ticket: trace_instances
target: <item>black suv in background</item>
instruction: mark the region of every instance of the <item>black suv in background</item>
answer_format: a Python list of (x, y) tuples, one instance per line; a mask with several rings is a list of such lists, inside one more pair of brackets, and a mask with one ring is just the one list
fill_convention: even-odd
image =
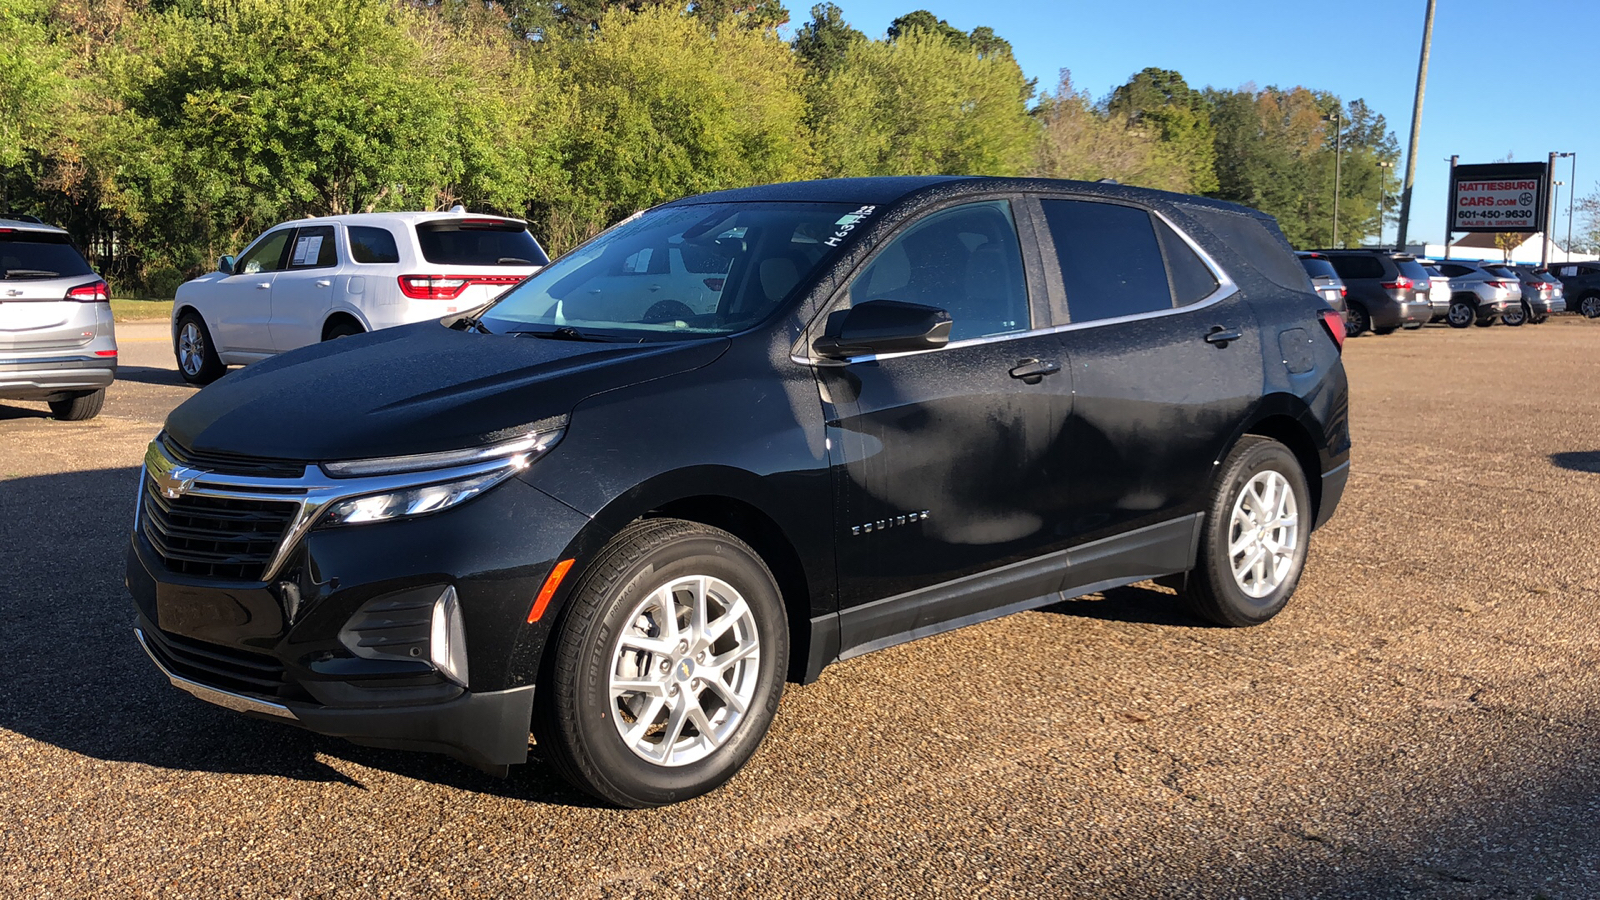
[(1383, 250), (1357, 249), (1313, 251), (1329, 260), (1348, 291), (1347, 298), (1351, 336), (1358, 335), (1370, 329), (1374, 334), (1387, 335), (1403, 327), (1410, 329), (1418, 328), (1432, 320), (1432, 311), (1429, 301), (1430, 275), (1415, 257)]
[(215, 704), (373, 745), (445, 752), (495, 773), (527, 759), (530, 727), (544, 759), (579, 787), (620, 806), (662, 805), (710, 791), (740, 769), (768, 729), (786, 679), (812, 681), (826, 665), (953, 628), (1150, 578), (1166, 578), (1199, 616), (1232, 627), (1266, 622), (1290, 601), (1314, 530), (1332, 516), (1347, 480), (1350, 446), (1341, 321), (1315, 294), (1272, 218), (1231, 204), (1115, 185), (1039, 180), (925, 177), (787, 183), (684, 198), (625, 220), (478, 310), (298, 349), (231, 374), (177, 406), (147, 451), (127, 565), (139, 640), (172, 684)]
[(1567, 309), (1589, 318), (1600, 318), (1600, 262), (1550, 264), (1548, 272), (1559, 279), (1563, 286)]

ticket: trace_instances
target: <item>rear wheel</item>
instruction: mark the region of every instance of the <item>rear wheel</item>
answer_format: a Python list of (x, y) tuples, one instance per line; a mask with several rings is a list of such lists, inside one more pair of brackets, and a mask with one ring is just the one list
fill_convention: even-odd
[(1359, 304), (1351, 303), (1349, 307), (1349, 322), (1347, 330), (1347, 337), (1357, 337), (1371, 329), (1371, 319), (1366, 309)]
[(1464, 300), (1457, 299), (1452, 301), (1446, 314), (1446, 321), (1453, 328), (1465, 328), (1473, 324), (1476, 318), (1476, 309), (1475, 305)]
[(91, 392), (81, 393), (64, 400), (49, 401), (49, 406), (54, 417), (59, 420), (68, 421), (79, 421), (93, 418), (102, 411), (106, 390), (100, 389)]
[(715, 789), (740, 770), (767, 732), (781, 696), (788, 655), (787, 620), (780, 593), (768, 568), (753, 550), (728, 532), (693, 522), (659, 518), (625, 528), (601, 553), (580, 581), (561, 624), (537, 701), (533, 726), (538, 746), (545, 759), (574, 785), (619, 807), (652, 807), (688, 799)]
[(342, 319), (333, 323), (326, 328), (323, 340), (325, 341), (362, 334), (365, 330), (357, 323), (346, 319)]
[(1398, 326), (1386, 326), (1382, 327), (1375, 327), (1372, 329), (1374, 334), (1382, 336), (1391, 334), (1398, 330)]
[(1183, 596), (1195, 614), (1223, 626), (1245, 626), (1263, 623), (1281, 611), (1294, 591), (1304, 565), (1313, 514), (1305, 476), (1296, 457), (1282, 443), (1263, 437), (1244, 436), (1226, 460), (1212, 496), (1204, 527), (1196, 570), (1187, 577)]
[(1592, 294), (1583, 298), (1578, 305), (1578, 311), (1584, 316), (1590, 318), (1600, 318), (1600, 294)]
[(205, 385), (214, 381), (226, 372), (226, 366), (217, 354), (207, 327), (198, 313), (191, 310), (185, 312), (179, 319), (174, 339), (174, 349), (181, 376), (190, 384)]
[(1532, 318), (1528, 305), (1524, 303), (1515, 308), (1509, 309), (1502, 315), (1502, 321), (1505, 325), (1514, 327), (1520, 326)]

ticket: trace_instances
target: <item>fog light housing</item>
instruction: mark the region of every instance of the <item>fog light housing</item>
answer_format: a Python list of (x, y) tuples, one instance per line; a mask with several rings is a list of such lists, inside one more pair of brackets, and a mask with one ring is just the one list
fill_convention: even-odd
[(455, 588), (449, 585), (434, 604), (431, 619), (429, 645), (430, 659), (434, 666), (450, 680), (464, 688), (468, 685), (468, 666), (461, 609)]

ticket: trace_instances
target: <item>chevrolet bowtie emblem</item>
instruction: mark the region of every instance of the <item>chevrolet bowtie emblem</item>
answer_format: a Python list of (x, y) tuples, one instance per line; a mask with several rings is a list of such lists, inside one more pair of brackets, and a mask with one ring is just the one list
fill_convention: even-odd
[(182, 496), (191, 489), (196, 479), (205, 473), (199, 470), (179, 465), (166, 472), (152, 472), (151, 477), (160, 493), (165, 499), (176, 499)]

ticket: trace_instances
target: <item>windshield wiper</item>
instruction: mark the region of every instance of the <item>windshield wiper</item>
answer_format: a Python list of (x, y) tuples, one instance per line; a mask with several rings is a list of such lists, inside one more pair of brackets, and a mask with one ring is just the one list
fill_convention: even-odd
[(530, 266), (535, 264), (531, 260), (515, 257), (500, 257), (496, 263), (500, 265), (515, 265)]
[(535, 331), (531, 330), (508, 332), (514, 335), (559, 340), (595, 342), (612, 342), (610, 338), (594, 335), (585, 334), (570, 326), (561, 326), (549, 331)]
[(18, 277), (27, 278), (51, 278), (60, 276), (60, 272), (45, 270), (16, 268), (14, 269), (5, 270), (3, 277), (8, 279)]

